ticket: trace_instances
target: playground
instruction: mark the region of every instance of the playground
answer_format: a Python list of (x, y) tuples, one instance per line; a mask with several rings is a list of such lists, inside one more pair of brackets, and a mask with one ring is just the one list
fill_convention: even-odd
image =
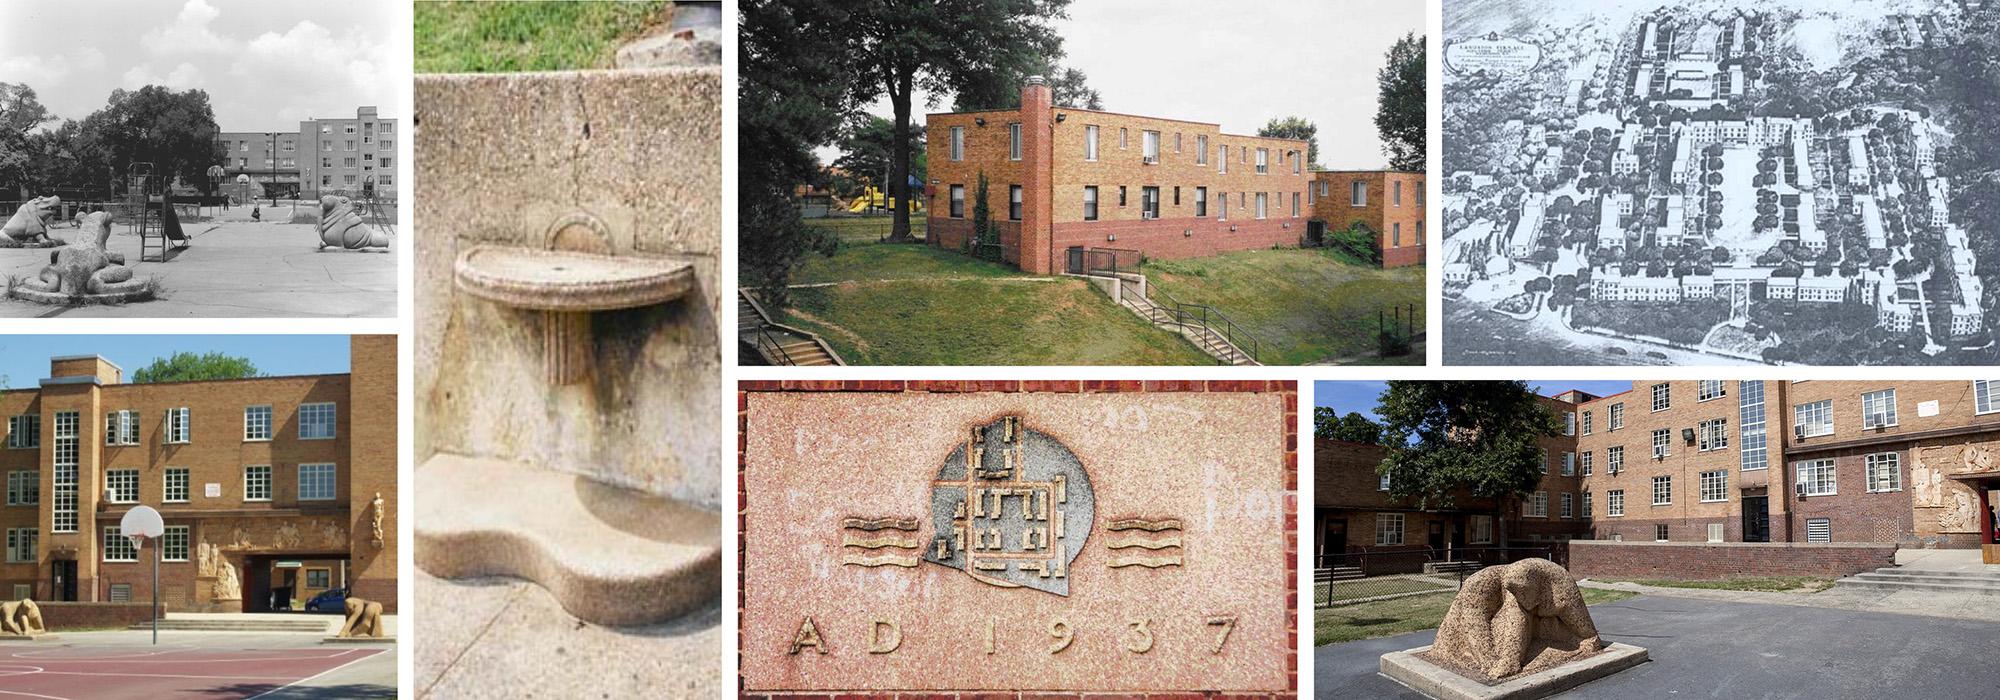
[(157, 645), (147, 644), (145, 631), (115, 631), (62, 633), (59, 643), (0, 643), (0, 698), (135, 700), (161, 698), (220, 699), (253, 698), (392, 698), (396, 696), (396, 665), (394, 648), (384, 645), (304, 645), (298, 634), (181, 632)]
[[(149, 228), (125, 216), (114, 218), (105, 253), (122, 256), (135, 281), (153, 281), (151, 300), (123, 303), (53, 305), (12, 298), (0, 299), (0, 318), (41, 317), (330, 317), (391, 316), (396, 311), (397, 259), (392, 247), (357, 250), (322, 246), (318, 201), (261, 200), (255, 209), (245, 205), (200, 207), (176, 203), (173, 221), (178, 237), (167, 235), (166, 217), (157, 206), (148, 213), (157, 223)], [(51, 254), (63, 248), (0, 248), (0, 274), (13, 283), (36, 279), (51, 263)], [(57, 239), (72, 241), (87, 233), (59, 215), (53, 217), (47, 234)], [(394, 220), (394, 208), (375, 205), (364, 218)]]

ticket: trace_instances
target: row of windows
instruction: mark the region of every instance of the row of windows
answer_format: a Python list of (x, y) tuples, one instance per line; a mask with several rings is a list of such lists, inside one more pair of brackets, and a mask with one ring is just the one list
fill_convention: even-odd
[[(1364, 207), (1368, 206), (1369, 192), (1368, 183), (1364, 181), (1352, 181), (1350, 185), (1350, 206), (1355, 207)], [(1403, 182), (1391, 180), (1389, 183), (1390, 207), (1403, 207)], [(1330, 182), (1318, 181), (1315, 188), (1319, 197), (1324, 198), (1330, 196)], [(1418, 180), (1414, 198), (1414, 206), (1424, 206), (1423, 182)]]
[[(1405, 515), (1401, 513), (1376, 513), (1375, 546), (1396, 546), (1405, 544), (1406, 526)], [(1492, 540), (1492, 516), (1484, 515), (1473, 515), (1468, 520), (1467, 542), (1471, 544), (1490, 544)]]
[[(298, 440), (323, 440), (336, 438), (337, 430), (337, 404), (326, 402), (302, 404), (298, 407)], [(140, 445), (140, 413), (134, 409), (107, 412), (104, 433), (104, 444), (112, 446)], [(33, 449), (40, 447), (40, 415), (18, 415), (9, 418), (8, 449)], [(272, 438), (272, 407), (267, 405), (245, 407), (243, 421), (243, 441), (266, 441)], [(191, 409), (186, 407), (166, 409), (163, 423), (166, 444), (185, 444), (191, 442), (192, 432)]]
[[(1762, 381), (1741, 381), (1738, 386), (1743, 396), (1740, 406), (1744, 444), (1744, 469), (1761, 468), (1766, 455), (1764, 403)], [(1794, 427), (1796, 435), (1802, 438), (1829, 435), (1834, 432), (1832, 398), (1794, 405)], [(1889, 388), (1861, 394), (1863, 429), (1896, 427), (1899, 423), (1895, 388)], [(1972, 387), (1976, 416), (2000, 411), (2000, 380), (1973, 380)], [(1727, 397), (1726, 383), (1721, 380), (1700, 380), (1698, 384), (1698, 402)], [(1671, 408), (1671, 386), (1661, 382), (1650, 387), (1653, 412)], [(1609, 405), (1610, 431), (1623, 428), (1623, 402)], [(1581, 417), (1582, 435), (1592, 435), (1594, 412), (1586, 410)], [(1716, 447), (1726, 447), (1726, 440)]]
[[(1142, 219), (1148, 220), (1161, 218), (1162, 188), (1155, 186), (1141, 186), (1140, 201)], [(950, 218), (967, 218), (966, 187), (961, 184), (953, 184), (948, 187), (948, 214)], [(1083, 221), (1099, 220), (1099, 186), (1092, 185), (1083, 187)], [(1268, 219), (1268, 193), (1246, 193), (1239, 192), (1238, 206), (1248, 206), (1252, 194), (1255, 202), (1255, 219)], [(1008, 221), (1022, 220), (1022, 185), (1008, 185)], [(1201, 218), (1208, 216), (1209, 193), (1207, 187), (1195, 187), (1193, 194), (1194, 217)], [(1290, 195), (1290, 216), (1296, 218), (1301, 215), (1300, 194), (1293, 191)], [(1225, 193), (1216, 199), (1219, 205), (1218, 220), (1228, 220), (1229, 200)], [(1128, 186), (1117, 186), (1118, 207), (1127, 207)], [(1173, 207), (1181, 206), (1182, 188), (1174, 185), (1171, 189)], [(1286, 193), (1276, 193), (1282, 206)], [(1397, 224), (1398, 242), (1401, 224)]]
[[(1869, 493), (1901, 491), (1900, 453), (1886, 452), (1865, 455), (1864, 462), (1866, 488)], [(1828, 496), (1837, 494), (1834, 460), (1829, 458), (1797, 462), (1800, 495), (1805, 496)], [(1699, 476), (1699, 501), (1705, 503), (1728, 501), (1728, 470), (1703, 471)], [(1651, 477), (1652, 506), (1672, 505), (1673, 500), (1673, 479), (1670, 474)], [(1538, 491), (1530, 497), (1524, 509), (1526, 517), (1546, 517), (1547, 491)], [(1607, 517), (1624, 516), (1624, 489), (1607, 490)], [(1581, 496), (1582, 516), (1591, 517), (1592, 494), (1584, 491)], [(1569, 493), (1562, 496), (1564, 518), (1569, 517)], [(1585, 475), (1589, 475), (1589, 453), (1585, 453)]]
[[(138, 560), (137, 549), (132, 539), (123, 535), (120, 526), (112, 525), (103, 527), (101, 558), (103, 562), (134, 562)], [(160, 548), (160, 560), (170, 562), (184, 562), (189, 560), (190, 526), (166, 526), (157, 544)]]
[[(299, 500), (330, 500), (336, 497), (337, 467), (331, 463), (298, 464), (297, 496)], [(128, 504), (140, 502), (140, 469), (110, 469), (105, 472), (105, 498), (111, 504)], [(10, 471), (7, 475), (7, 506), (39, 506), (39, 473), (34, 471)], [(187, 503), (190, 499), (190, 470), (185, 467), (169, 467), (164, 470), (161, 485), (161, 499), (163, 503)], [(267, 465), (245, 466), (244, 479), (244, 501), (267, 501), (271, 499), (271, 467)]]
[[(1141, 130), (1142, 161), (1148, 163), (1160, 163), (1163, 132), (1152, 130)], [(949, 131), (948, 151), (950, 160), (963, 161), (967, 152), (965, 126), (952, 126)], [(1100, 126), (1086, 124), (1083, 158), (1087, 161), (1097, 161), (1100, 155), (1099, 142)], [(1024, 141), (1021, 123), (1009, 123), (1009, 160), (1022, 160)], [(1255, 172), (1268, 175), (1270, 155), (1269, 148), (1255, 148)], [(1197, 134), (1195, 165), (1206, 165), (1208, 157), (1208, 136)], [(1302, 174), (1304, 153), (1294, 150), (1283, 155), (1291, 163), (1292, 174)], [(1219, 172), (1227, 172), (1229, 147), (1220, 144), (1216, 150)], [(1130, 129), (1122, 126), (1119, 130), (1119, 149), (1129, 148)], [(1239, 146), (1239, 157), (1243, 163), (1250, 163), (1253, 151), (1247, 146)], [(1173, 141), (1176, 154), (1183, 152), (1183, 134), (1176, 132)]]

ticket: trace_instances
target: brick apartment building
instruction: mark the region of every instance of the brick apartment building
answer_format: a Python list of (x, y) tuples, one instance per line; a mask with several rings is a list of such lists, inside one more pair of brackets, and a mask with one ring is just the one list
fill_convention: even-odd
[[(1688, 542), (1869, 542), (1916, 548), (1970, 548), (2000, 544), (2000, 381), (1699, 380), (1635, 382), (1632, 391), (1601, 397), (1573, 391), (1545, 400), (1572, 433), (1551, 445), (1549, 475), (1531, 496), (1508, 508), (1510, 540), (1527, 541), (1574, 538)], [(1380, 448), (1333, 443), (1315, 453), (1321, 512), (1346, 518), (1350, 549), (1383, 542), (1373, 524), (1390, 510), (1354, 490), (1358, 480), (1373, 480)], [(1405, 515), (1406, 522), (1450, 521), (1452, 513)], [(1428, 545), (1405, 536), (1402, 546)]]
[(1358, 222), (1376, 233), (1383, 268), (1423, 264), (1425, 260), (1425, 175), (1418, 172), (1378, 171), (1316, 171), (1312, 173), (1313, 203), (1311, 219), (1326, 226), (1327, 234), (1348, 229)]
[(980, 175), (988, 179), (987, 203), (998, 232), (1001, 259), (1033, 274), (1051, 274), (1067, 269), (1071, 250), (1092, 249), (1135, 251), (1154, 258), (1180, 258), (1301, 244), (1312, 206), (1304, 140), (1223, 134), (1217, 124), (1111, 113), (1053, 106), (1050, 89), (1037, 78), (1022, 88), (1021, 108), (927, 115), (928, 237), (930, 244), (959, 251), (974, 234), (973, 220)]
[(126, 384), (123, 369), (96, 355), (52, 357), (50, 374), (38, 388), (0, 391), (0, 415), (6, 416), (6, 447), (0, 453), (7, 491), (0, 522), (6, 538), (5, 560), (0, 563), (0, 597), (64, 601), (142, 601), (151, 594), (153, 543), (137, 553), (119, 531), (120, 519), (140, 503), (161, 511), (168, 529), (159, 542), (161, 600), (172, 611), (259, 611), (273, 608), (273, 588), (290, 588), (294, 605), (329, 587), (348, 586), (351, 594), (396, 608), (397, 348), (394, 336), (352, 336), (351, 373), (145, 384)]
[(309, 120), (299, 122), (296, 132), (221, 132), (217, 138), (224, 152), (225, 192), (246, 200), (250, 195), (250, 186), (236, 183), (238, 175), (246, 176), (261, 187), (275, 189), (281, 198), (295, 196), (313, 200), (324, 194), (360, 195), (371, 182), (377, 198), (396, 199), (399, 185), (396, 175), (397, 119), (379, 117), (376, 106), (359, 107), (354, 118)]

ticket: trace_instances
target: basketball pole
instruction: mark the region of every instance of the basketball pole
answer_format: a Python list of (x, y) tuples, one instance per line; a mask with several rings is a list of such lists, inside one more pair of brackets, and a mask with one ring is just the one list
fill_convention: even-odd
[(160, 557), (160, 546), (154, 545), (154, 558), (152, 576), (152, 604), (153, 608), (152, 623), (152, 644), (157, 645), (158, 622), (161, 614), (158, 599), (158, 580)]

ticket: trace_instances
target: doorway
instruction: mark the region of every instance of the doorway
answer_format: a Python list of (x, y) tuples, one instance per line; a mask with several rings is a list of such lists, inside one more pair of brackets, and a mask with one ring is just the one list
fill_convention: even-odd
[(1742, 542), (1770, 542), (1768, 504), (1768, 496), (1746, 496), (1742, 499)]
[(1984, 543), (1990, 545), (2000, 545), (2000, 488), (1989, 488), (1984, 491), (1983, 497), (1987, 528), (1985, 534)]
[(1346, 559), (1345, 554), (1347, 547), (1347, 520), (1328, 517), (1323, 520), (1321, 544), (1321, 568), (1345, 565)]
[(243, 612), (280, 612), (304, 610), (316, 595), (331, 589), (345, 590), (348, 554), (344, 553), (302, 553), (292, 554), (246, 556), (242, 579)]
[(1444, 521), (1432, 518), (1428, 523), (1428, 534), (1427, 543), (1432, 552), (1433, 558), (1446, 556), (1445, 547)]
[(52, 559), (51, 578), (52, 587), (50, 600), (57, 601), (73, 602), (78, 601), (77, 593), (78, 589), (77, 579), (78, 563), (75, 559)]

